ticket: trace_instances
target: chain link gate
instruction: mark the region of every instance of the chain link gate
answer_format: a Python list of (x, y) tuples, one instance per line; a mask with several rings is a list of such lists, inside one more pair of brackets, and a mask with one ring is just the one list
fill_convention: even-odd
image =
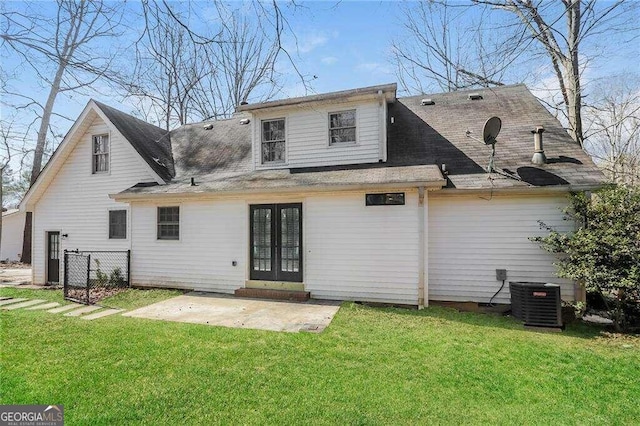
[(64, 250), (64, 299), (89, 305), (97, 302), (102, 299), (113, 295), (130, 286), (130, 251), (75, 251)]

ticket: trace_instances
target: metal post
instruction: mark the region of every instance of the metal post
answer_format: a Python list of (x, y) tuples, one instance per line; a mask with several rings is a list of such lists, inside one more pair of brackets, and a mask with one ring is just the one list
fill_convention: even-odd
[(91, 255), (87, 255), (87, 261), (88, 259), (87, 268), (87, 275), (86, 288), (86, 292), (87, 304), (90, 304), (90, 269), (91, 259)]
[(68, 294), (68, 253), (66, 249), (65, 248), (63, 257), (64, 263), (64, 275), (63, 290), (64, 298), (67, 298)]
[(127, 281), (128, 287), (131, 287), (131, 250), (127, 250)]

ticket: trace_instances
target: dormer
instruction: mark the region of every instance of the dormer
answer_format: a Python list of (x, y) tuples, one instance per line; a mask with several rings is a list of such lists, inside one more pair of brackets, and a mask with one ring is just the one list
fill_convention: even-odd
[(396, 99), (396, 84), (388, 84), (350, 90), (239, 106), (238, 111), (251, 114), (253, 162), (255, 170), (327, 166), (384, 162), (387, 155), (387, 105)]

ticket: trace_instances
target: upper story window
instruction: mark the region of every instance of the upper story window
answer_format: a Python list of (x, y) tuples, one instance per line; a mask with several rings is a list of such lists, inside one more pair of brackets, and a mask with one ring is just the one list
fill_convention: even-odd
[(157, 240), (179, 240), (179, 215), (180, 217), (179, 206), (172, 206), (170, 207), (158, 207), (157, 212)]
[(285, 162), (285, 119), (281, 119), (263, 120), (262, 123), (261, 141), (262, 163), (281, 162)]
[(105, 134), (106, 135), (96, 135), (92, 137), (93, 155), (93, 161), (92, 172), (94, 173), (109, 172), (109, 150), (110, 152), (109, 136)]
[(347, 110), (349, 111), (344, 111), (329, 113), (329, 141), (330, 145), (345, 143), (356, 143), (356, 110)]

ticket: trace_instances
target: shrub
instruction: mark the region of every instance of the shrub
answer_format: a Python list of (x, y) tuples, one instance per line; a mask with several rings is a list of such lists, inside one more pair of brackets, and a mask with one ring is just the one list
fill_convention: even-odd
[(595, 292), (601, 295), (617, 330), (629, 331), (640, 326), (640, 189), (622, 186), (612, 186), (603, 189), (591, 196), (584, 193), (572, 193), (570, 205), (564, 212), (569, 220), (575, 220), (580, 226), (573, 234), (562, 234), (540, 221), (541, 226), (549, 231), (549, 236), (532, 238), (532, 240), (539, 242), (544, 249), (559, 255), (556, 264), (559, 276), (577, 281), (589, 291)]
[(112, 286), (116, 287), (120, 287), (124, 285), (126, 281), (122, 273), (122, 269), (118, 267), (116, 267), (112, 272), (110, 275), (109, 284)]

